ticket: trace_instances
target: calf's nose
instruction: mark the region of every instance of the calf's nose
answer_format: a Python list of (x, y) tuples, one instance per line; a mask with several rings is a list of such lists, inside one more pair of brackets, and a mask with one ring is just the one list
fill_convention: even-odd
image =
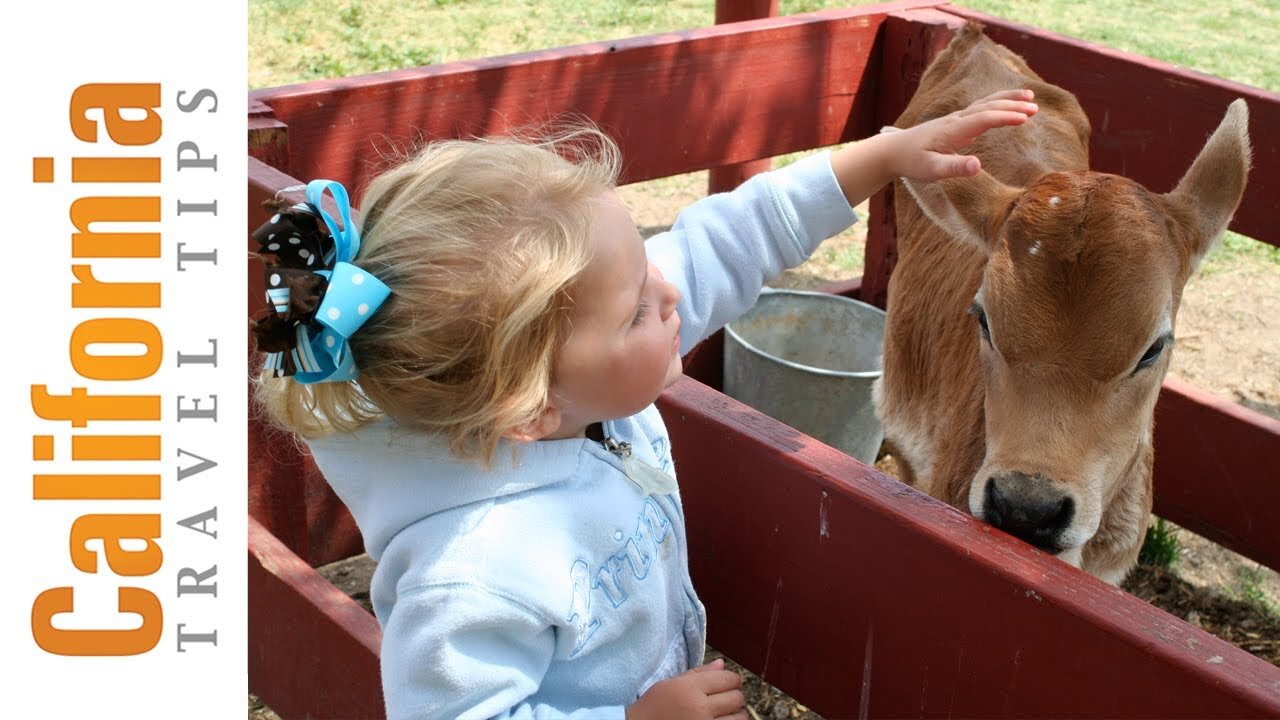
[(990, 524), (1037, 547), (1054, 552), (1063, 550), (1059, 540), (1062, 533), (1070, 524), (1074, 515), (1074, 500), (1043, 476), (1013, 472), (990, 477), (985, 485), (983, 505), (983, 517)]

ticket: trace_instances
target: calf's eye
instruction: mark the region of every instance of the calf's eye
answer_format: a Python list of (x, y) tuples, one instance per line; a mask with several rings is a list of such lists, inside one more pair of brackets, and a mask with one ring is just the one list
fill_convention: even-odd
[(1135, 372), (1142, 369), (1152, 366), (1158, 360), (1164, 349), (1166, 344), (1165, 338), (1162, 337), (1153, 342), (1138, 362)]
[(992, 342), (987, 318), (984, 309), (976, 302), (970, 306), (969, 314), (976, 316), (979, 324), (981, 334), (988, 343)]

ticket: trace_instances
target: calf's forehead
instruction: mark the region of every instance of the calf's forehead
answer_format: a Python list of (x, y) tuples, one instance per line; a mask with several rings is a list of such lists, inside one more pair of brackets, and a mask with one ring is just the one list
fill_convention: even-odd
[(1032, 185), (1015, 200), (998, 232), (983, 283), (984, 306), (993, 326), (998, 328), (1000, 348), (1006, 359), (1075, 364), (1091, 376), (1105, 378), (1120, 372), (1131, 362), (1134, 349), (1153, 338), (1172, 309), (1178, 260), (1162, 200), (1130, 180), (1096, 173), (1058, 173)]

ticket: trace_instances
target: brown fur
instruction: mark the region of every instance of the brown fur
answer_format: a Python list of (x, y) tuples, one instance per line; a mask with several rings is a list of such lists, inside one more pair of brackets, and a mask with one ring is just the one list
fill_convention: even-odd
[[(1073, 95), (1042, 80), (1016, 55), (986, 38), (974, 23), (963, 28), (925, 74), (917, 93), (896, 124), (901, 129), (958, 110), (998, 90), (1023, 87), (1033, 89), (1041, 111), (1023, 126), (991, 130), (963, 151), (982, 159), (980, 176), (929, 183), (898, 182), (896, 196), (899, 260), (890, 283), (884, 376), (877, 390), (877, 407), (905, 481), (965, 511), (983, 517), (983, 489), (994, 477), (1020, 493), (1010, 476), (1038, 476), (1074, 503), (1075, 517), (1063, 534), (1062, 557), (1111, 582), (1118, 582), (1133, 564), (1142, 541), (1152, 501), (1151, 415), (1173, 346), (1169, 341), (1152, 367), (1135, 366), (1160, 333), (1173, 327), (1183, 286), (1210, 244), (1220, 237), (1242, 195), (1248, 167), (1247, 108), (1238, 100), (1175, 191), (1157, 196), (1127, 178), (1088, 171), (1089, 122)], [(970, 307), (979, 291), (993, 337), (991, 347), (981, 336)]]

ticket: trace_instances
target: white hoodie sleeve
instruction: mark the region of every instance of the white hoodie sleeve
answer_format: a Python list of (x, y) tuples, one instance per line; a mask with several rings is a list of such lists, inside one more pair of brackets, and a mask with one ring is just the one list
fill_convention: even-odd
[(836, 180), (830, 164), (829, 151), (807, 157), (787, 167), (753, 177), (732, 192), (709, 196), (683, 210), (671, 230), (650, 238), (645, 245), (648, 257), (683, 294), (677, 309), (681, 318), (681, 353), (687, 353), (693, 346), (750, 308), (765, 283), (786, 269), (803, 263), (822, 241), (850, 226), (856, 218)]
[(381, 650), (383, 687), (388, 719), (512, 720), (625, 720), (625, 706), (565, 709), (525, 702), (539, 687), (552, 659), (555, 641), (553, 628), (536, 613), (515, 602), (508, 602), (480, 588), (464, 584), (419, 588), (400, 597), (387, 617)]

